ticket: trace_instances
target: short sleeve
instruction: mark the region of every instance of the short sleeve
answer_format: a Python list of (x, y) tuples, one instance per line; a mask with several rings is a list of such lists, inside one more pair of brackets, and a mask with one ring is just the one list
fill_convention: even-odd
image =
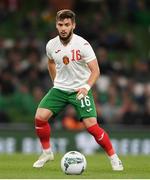
[(46, 55), (47, 55), (49, 59), (53, 59), (51, 54), (50, 47), (50, 43), (48, 42), (46, 46)]
[(83, 45), (82, 49), (83, 61), (84, 59), (86, 63), (87, 63), (97, 58), (96, 57), (96, 56), (93, 49), (89, 43), (85, 41), (85, 43)]

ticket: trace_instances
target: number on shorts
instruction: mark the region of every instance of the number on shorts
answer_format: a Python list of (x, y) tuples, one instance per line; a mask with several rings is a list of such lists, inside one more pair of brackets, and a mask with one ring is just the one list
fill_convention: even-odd
[(81, 108), (84, 108), (86, 106), (90, 106), (91, 104), (89, 97), (90, 96), (86, 96), (82, 99), (81, 100)]

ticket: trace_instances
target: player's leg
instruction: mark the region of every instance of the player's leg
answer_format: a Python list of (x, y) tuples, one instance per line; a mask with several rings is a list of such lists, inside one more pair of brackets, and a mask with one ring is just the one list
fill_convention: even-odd
[(50, 147), (50, 140), (49, 142), (50, 137), (50, 133), (51, 129), (49, 124), (48, 122), (49, 118), (53, 115), (52, 111), (44, 108), (37, 108), (37, 110), (35, 116), (35, 127), (36, 133), (40, 140), (42, 147), (45, 151), (49, 149)]
[(83, 122), (87, 130), (95, 139), (98, 144), (102, 147), (103, 147), (104, 150), (107, 154), (110, 160), (112, 167), (113, 170), (119, 171), (123, 170), (123, 166), (121, 160), (118, 158), (117, 154), (116, 154), (109, 137), (106, 131), (98, 125), (97, 121), (95, 117), (89, 117), (91, 118), (87, 118), (83, 119)]
[(42, 146), (43, 152), (41, 156), (39, 158), (33, 165), (33, 167), (38, 168), (43, 167), (46, 162), (50, 160), (54, 160), (54, 156), (52, 151), (51, 149), (50, 140), (50, 136), (51, 130), (50, 126), (48, 122), (48, 119), (53, 115), (52, 111), (44, 108), (37, 108), (36, 114), (35, 117), (35, 129), (36, 133), (39, 138), (40, 142)]
[(35, 125), (36, 133), (39, 138), (40, 142), (42, 146), (43, 152), (41, 156), (39, 158), (33, 165), (33, 167), (39, 168), (44, 166), (44, 165), (47, 161), (55, 159), (51, 148), (50, 139), (51, 130), (50, 125), (48, 122), (49, 118), (51, 118), (52, 115), (56, 115), (65, 105), (66, 107), (66, 100), (67, 98), (65, 93), (61, 91), (56, 89), (51, 89), (47, 94), (42, 100), (40, 103), (36, 112), (35, 119)]
[(107, 154), (108, 156), (112, 156), (115, 152), (113, 148), (112, 143), (111, 143), (108, 135), (105, 131), (104, 129), (99, 126), (95, 117), (91, 117), (83, 119), (83, 123), (89, 133), (94, 136), (95, 139), (98, 144), (101, 145)]
[[(69, 98), (71, 99), (71, 103), (75, 106), (76, 109), (78, 114), (83, 121), (84, 124), (87, 130), (95, 139), (98, 144), (101, 145), (110, 158), (110, 160), (116, 159), (115, 164), (117, 160), (117, 164), (118, 166), (120, 162), (120, 166), (116, 168), (112, 165), (112, 166), (114, 170), (122, 170), (123, 168), (121, 165), (120, 161), (117, 155), (116, 155), (111, 142), (108, 135), (104, 130), (104, 129), (99, 126), (96, 119), (97, 115), (94, 101), (91, 89), (88, 93), (88, 95), (84, 98), (80, 100), (76, 100), (75, 97)], [(75, 93), (74, 97), (76, 95)], [(112, 160), (111, 163), (112, 164)], [(75, 100), (72, 100), (73, 99)]]

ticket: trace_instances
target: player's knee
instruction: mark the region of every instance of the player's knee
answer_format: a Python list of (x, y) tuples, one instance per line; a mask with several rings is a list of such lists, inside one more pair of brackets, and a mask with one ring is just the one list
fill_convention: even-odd
[(88, 128), (93, 126), (93, 125), (97, 124), (97, 119), (94, 117), (89, 118), (83, 119), (84, 126), (88, 129)]
[(36, 114), (35, 115), (35, 119), (38, 119), (42, 121), (48, 121), (51, 116), (52, 116), (52, 112), (50, 110), (42, 108), (38, 108)]
[(35, 116), (35, 121), (39, 120), (42, 121), (47, 122), (48, 120), (48, 118), (47, 117), (40, 114), (38, 115), (37, 113)]

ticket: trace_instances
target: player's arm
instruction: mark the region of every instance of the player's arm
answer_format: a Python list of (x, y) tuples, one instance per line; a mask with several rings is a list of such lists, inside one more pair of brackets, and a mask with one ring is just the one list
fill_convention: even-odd
[(86, 96), (88, 93), (88, 92), (91, 88), (96, 82), (100, 74), (100, 70), (98, 64), (97, 59), (95, 59), (87, 63), (88, 66), (91, 72), (89, 79), (88, 78), (87, 84), (84, 85), (84, 86), (77, 90), (77, 92), (78, 90), (77, 97), (79, 100)]
[(52, 80), (53, 82), (56, 76), (56, 67), (55, 63), (53, 59), (48, 59), (48, 68), (49, 74)]
[(95, 59), (87, 63), (88, 66), (91, 72), (90, 76), (87, 82), (87, 84), (91, 87), (94, 85), (99, 77), (100, 73), (99, 65), (98, 64), (97, 59)]

